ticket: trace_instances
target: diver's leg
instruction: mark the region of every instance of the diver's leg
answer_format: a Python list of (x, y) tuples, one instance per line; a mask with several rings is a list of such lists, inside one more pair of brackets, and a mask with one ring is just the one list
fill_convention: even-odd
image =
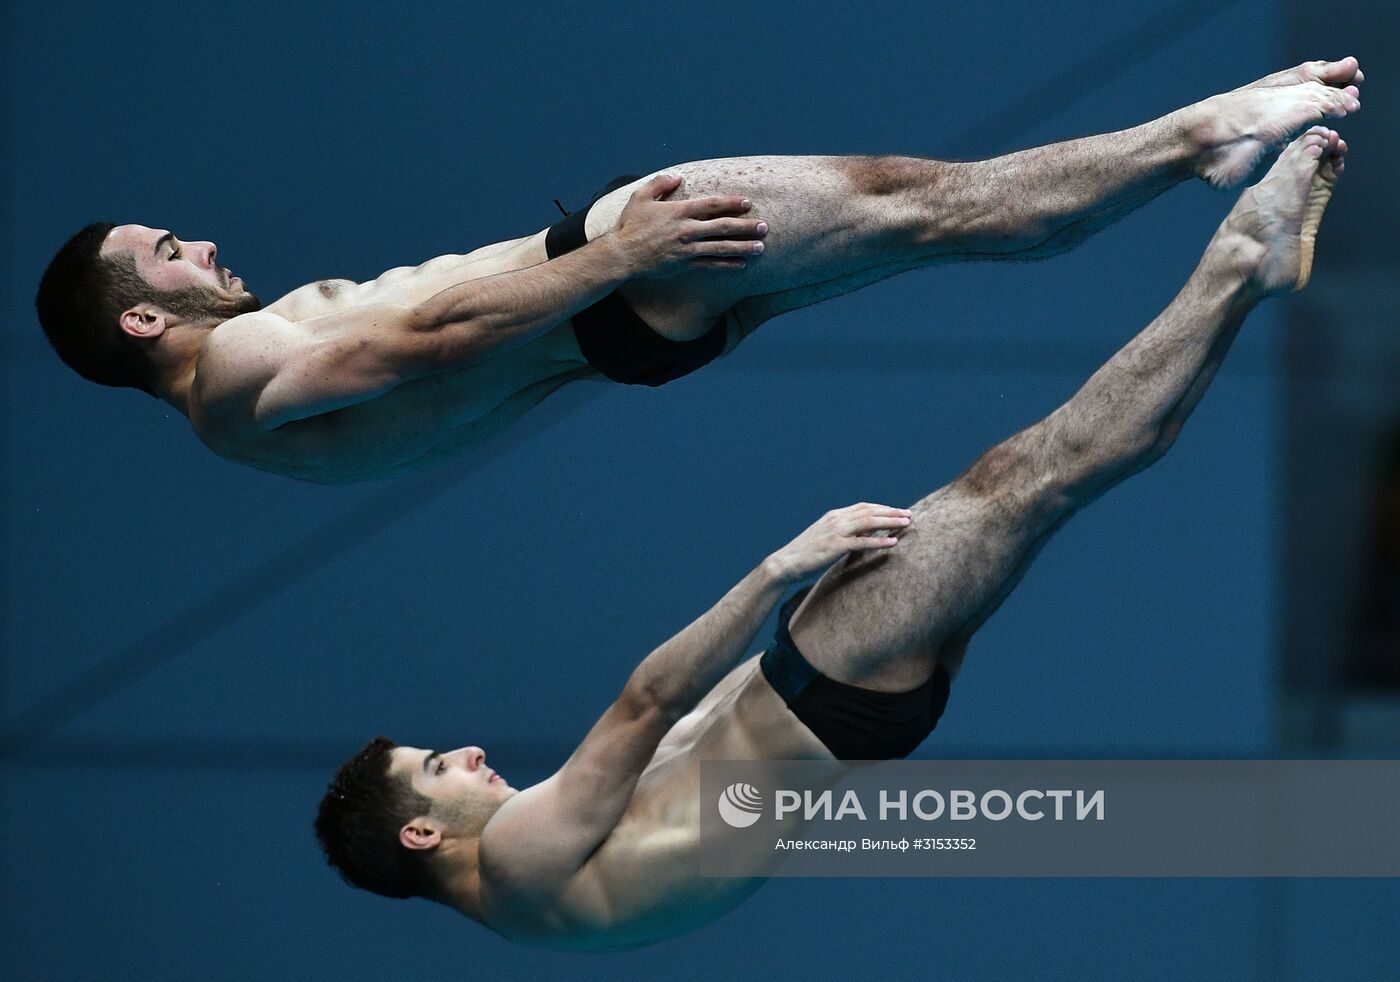
[(1248, 311), (1262, 298), (1300, 286), (1307, 278), (1305, 255), (1347, 148), (1334, 132), (1318, 127), (1292, 143), (1260, 184), (1246, 190), (1217, 233), (1187, 284), (1163, 313), (1107, 363), (1069, 401), (1044, 420), (987, 451), (961, 477), (913, 506), (914, 518), (893, 549), (854, 554), (827, 571), (791, 621), (792, 637), (811, 663), (830, 677), (869, 688), (904, 691), (923, 683), (940, 660), (954, 673), (970, 636), (1004, 600), (1048, 538), (1082, 506), (1163, 456), (1214, 376)]
[[(668, 338), (683, 339), (703, 334), (718, 316), (731, 309), (751, 327), (776, 312), (836, 295), (907, 269), (942, 261), (975, 258), (1033, 258), (1062, 252), (1193, 173), (1218, 184), (1240, 181), (1271, 144), (1322, 116), (1343, 116), (1357, 105), (1357, 63), (1351, 58), (1336, 63), (1312, 62), (1124, 131), (1057, 143), (983, 161), (956, 163), (904, 156), (756, 156), (697, 161), (665, 169), (685, 177), (681, 198), (721, 193), (747, 196), (755, 205), (750, 215), (770, 221), (766, 252), (740, 271), (690, 272), (663, 279), (630, 281), (619, 291), (645, 321)], [(635, 184), (604, 195), (588, 213), (586, 232), (590, 239), (613, 227)]]

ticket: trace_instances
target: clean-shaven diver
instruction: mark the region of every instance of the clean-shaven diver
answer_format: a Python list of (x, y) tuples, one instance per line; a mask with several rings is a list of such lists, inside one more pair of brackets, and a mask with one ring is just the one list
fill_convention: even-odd
[[(1335, 132), (1316, 126), (1292, 142), (1260, 183), (1247, 189), (1219, 229), (1187, 283), (1165, 311), (1050, 416), (988, 450), (962, 475), (906, 510), (862, 503), (829, 513), (747, 575), (710, 610), (645, 658), (561, 769), (542, 783), (517, 791), (475, 745), (440, 753), (376, 739), (340, 768), (321, 803), (315, 827), (328, 859), (353, 884), (392, 897), (423, 896), (449, 906), (518, 942), (564, 949), (620, 948), (644, 944), (703, 925), (747, 898), (771, 870), (772, 854), (755, 860), (751, 879), (699, 876), (701, 760), (828, 760), (836, 777), (849, 761), (896, 758), (910, 754), (936, 726), (973, 634), (1004, 600), (1047, 540), (1081, 507), (1164, 455), (1207, 388), (1247, 314), (1261, 299), (1299, 287), (1318, 224), (1347, 149)], [(762, 624), (790, 587), (825, 568), (820, 580), (783, 603), (776, 638), (765, 653), (743, 660)]]
[(44, 275), (37, 297), (39, 320), (62, 359), (93, 382), (144, 389), (182, 412), (206, 446), (232, 461), (311, 482), (344, 483), (404, 473), (449, 459), (499, 433), (561, 386), (585, 377), (656, 386), (683, 376), (731, 349), (766, 320), (914, 268), (958, 260), (1039, 258), (1062, 252), (1191, 175), (1223, 187), (1242, 182), (1264, 155), (1311, 124), (1359, 109), (1360, 65), (1351, 58), (1306, 63), (1127, 130), (1039, 147), (984, 161), (954, 163), (906, 156), (754, 156), (683, 163), (648, 177), (620, 177), (597, 192), (590, 206), (533, 235), (389, 271), (364, 284), (332, 279), (306, 284), (266, 306), (223, 264), (212, 241), (183, 241), (168, 230), (137, 225), (92, 224), (63, 246)]

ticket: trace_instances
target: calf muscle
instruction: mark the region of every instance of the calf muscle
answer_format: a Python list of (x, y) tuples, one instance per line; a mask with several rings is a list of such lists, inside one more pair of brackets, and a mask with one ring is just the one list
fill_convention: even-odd
[(876, 689), (905, 690), (923, 683), (946, 647), (958, 651), (1014, 588), (1043, 545), (1075, 512), (1164, 453), (1214, 375), (1248, 310), (1256, 300), (1237, 271), (1237, 244), (1218, 236), (1189, 281), (1167, 310), (1103, 366), (1067, 403), (1043, 420), (986, 451), (959, 478), (913, 505), (913, 522), (899, 534), (900, 544), (888, 553), (847, 557), (824, 575), (790, 625), (795, 642), (818, 669), (839, 680)]

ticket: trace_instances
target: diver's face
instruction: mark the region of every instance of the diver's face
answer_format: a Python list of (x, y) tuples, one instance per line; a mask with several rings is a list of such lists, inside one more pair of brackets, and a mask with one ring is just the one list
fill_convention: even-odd
[(471, 814), (489, 813), (517, 792), (505, 779), (485, 763), (486, 755), (480, 747), (468, 746), (445, 752), (400, 746), (391, 751), (390, 775), (407, 779), (415, 790), (433, 801), (435, 810), (441, 807), (446, 811)]
[(183, 241), (166, 230), (137, 225), (122, 225), (114, 228), (108, 235), (101, 249), (102, 256), (130, 255), (142, 277), (156, 289), (162, 291), (197, 289), (212, 290), (230, 296), (248, 294), (242, 280), (216, 261), (217, 247), (210, 241)]

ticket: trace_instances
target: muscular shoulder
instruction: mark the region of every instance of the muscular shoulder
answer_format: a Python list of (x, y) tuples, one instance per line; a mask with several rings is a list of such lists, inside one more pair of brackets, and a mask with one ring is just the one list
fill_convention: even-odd
[(488, 823), (479, 842), (478, 867), (482, 920), (499, 933), (516, 941), (566, 949), (594, 947), (590, 940), (609, 923), (609, 906), (595, 860), (559, 863), (553, 855), (555, 840), (568, 831), (559, 824), (566, 820), (550, 802), (549, 781), (514, 796)]
[(538, 866), (537, 838), (552, 816), (548, 816), (551, 778), (514, 796), (500, 808), (483, 829), (478, 848), (479, 869), (482, 895), (500, 915), (511, 914), (518, 918), (525, 911), (538, 910), (541, 904), (560, 889), (561, 884)]
[(291, 350), (296, 346), (299, 332), (296, 324), (275, 313), (264, 310), (235, 317), (211, 331), (200, 352), (193, 395), (200, 410), (207, 416), (224, 416), (246, 409), (272, 378)]
[(547, 805), (550, 799), (551, 784), (556, 782), (557, 775), (515, 794), (492, 815), (482, 832), (479, 844), (479, 857), (484, 881), (489, 878), (504, 888), (513, 880), (529, 857), (530, 843), (542, 805)]

